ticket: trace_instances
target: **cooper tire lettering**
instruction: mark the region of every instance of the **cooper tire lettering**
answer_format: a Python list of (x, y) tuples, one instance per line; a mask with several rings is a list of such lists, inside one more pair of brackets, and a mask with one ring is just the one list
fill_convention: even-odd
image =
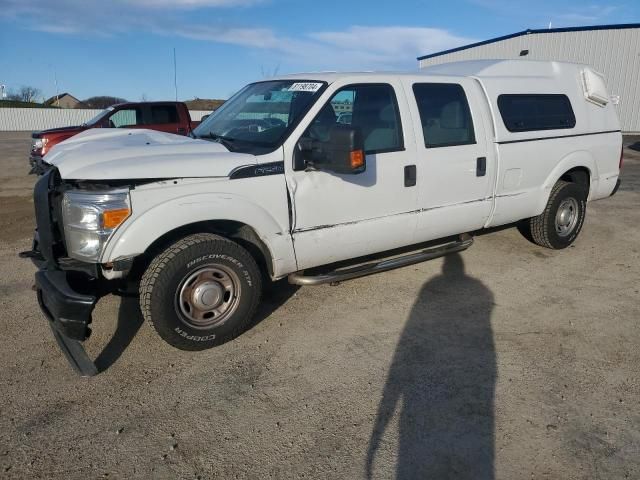
[[(213, 234), (203, 233), (188, 236), (176, 242), (154, 258), (144, 274), (140, 283), (140, 305), (144, 318), (151, 322), (158, 334), (168, 343), (177, 348), (184, 350), (202, 350), (227, 342), (242, 333), (250, 324), (259, 300), (262, 286), (260, 272), (254, 259), (246, 250), (233, 241)], [(215, 271), (215, 267), (228, 270), (237, 277), (236, 304), (232, 313), (222, 317), (220, 322), (207, 322), (202, 320), (210, 317), (199, 317), (187, 318), (191, 313), (184, 313), (184, 308), (193, 308), (202, 315), (210, 311), (215, 315), (218, 307), (203, 306), (189, 296), (184, 297), (183, 282), (196, 272), (203, 269), (211, 268)], [(208, 283), (215, 282), (218, 277), (206, 278), (200, 282)]]

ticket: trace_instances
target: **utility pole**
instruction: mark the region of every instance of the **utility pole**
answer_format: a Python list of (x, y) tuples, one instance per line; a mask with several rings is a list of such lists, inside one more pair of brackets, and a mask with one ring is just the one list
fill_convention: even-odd
[(56, 97), (55, 106), (59, 106), (59, 94), (57, 78), (57, 72), (55, 68), (54, 69), (54, 84), (56, 93)]
[(176, 102), (178, 100), (178, 96), (177, 77), (177, 69), (176, 54), (176, 50), (174, 46), (173, 50), (173, 54), (174, 72), (174, 80), (175, 98)]

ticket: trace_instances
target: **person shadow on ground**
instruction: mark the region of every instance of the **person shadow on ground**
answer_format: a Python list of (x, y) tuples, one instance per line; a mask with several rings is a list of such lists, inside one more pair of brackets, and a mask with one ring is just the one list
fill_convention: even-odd
[(375, 457), (394, 413), (398, 408), (399, 428), (397, 458), (395, 473), (396, 479), (468, 479), (485, 480), (494, 478), (494, 392), (496, 380), (496, 357), (490, 320), (494, 302), (492, 293), (482, 282), (465, 274), (463, 259), (458, 253), (445, 257), (441, 275), (427, 282), (422, 288), (398, 342), (381, 399), (369, 443), (366, 462), (366, 477), (373, 478)]

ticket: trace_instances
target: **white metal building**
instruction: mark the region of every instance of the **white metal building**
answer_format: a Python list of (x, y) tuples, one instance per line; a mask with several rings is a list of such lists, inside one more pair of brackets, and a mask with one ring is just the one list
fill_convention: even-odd
[(536, 30), (529, 30), (468, 45), (449, 50), (418, 57), (420, 68), (454, 61), (484, 59), (507, 59), (554, 60), (587, 64), (604, 74), (611, 97), (620, 97), (617, 109), (623, 132), (628, 133), (640, 133), (640, 24), (619, 24), (598, 26)]
[[(5, 131), (34, 131), (52, 128), (78, 125), (86, 122), (103, 111), (99, 109), (70, 109), (48, 108), (0, 108), (0, 132)], [(192, 120), (200, 121), (203, 116), (211, 113), (211, 111), (191, 110), (189, 112)]]

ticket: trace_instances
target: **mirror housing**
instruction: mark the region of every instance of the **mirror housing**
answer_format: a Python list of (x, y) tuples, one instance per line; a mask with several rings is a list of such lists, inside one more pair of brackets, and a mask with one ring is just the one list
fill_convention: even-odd
[(329, 131), (327, 141), (321, 141), (303, 137), (298, 143), (298, 152), (303, 159), (304, 167), (294, 169), (298, 170), (306, 167), (312, 167), (319, 170), (324, 170), (342, 174), (357, 174), (366, 171), (366, 162), (363, 137), (360, 128), (342, 124), (335, 124)]

